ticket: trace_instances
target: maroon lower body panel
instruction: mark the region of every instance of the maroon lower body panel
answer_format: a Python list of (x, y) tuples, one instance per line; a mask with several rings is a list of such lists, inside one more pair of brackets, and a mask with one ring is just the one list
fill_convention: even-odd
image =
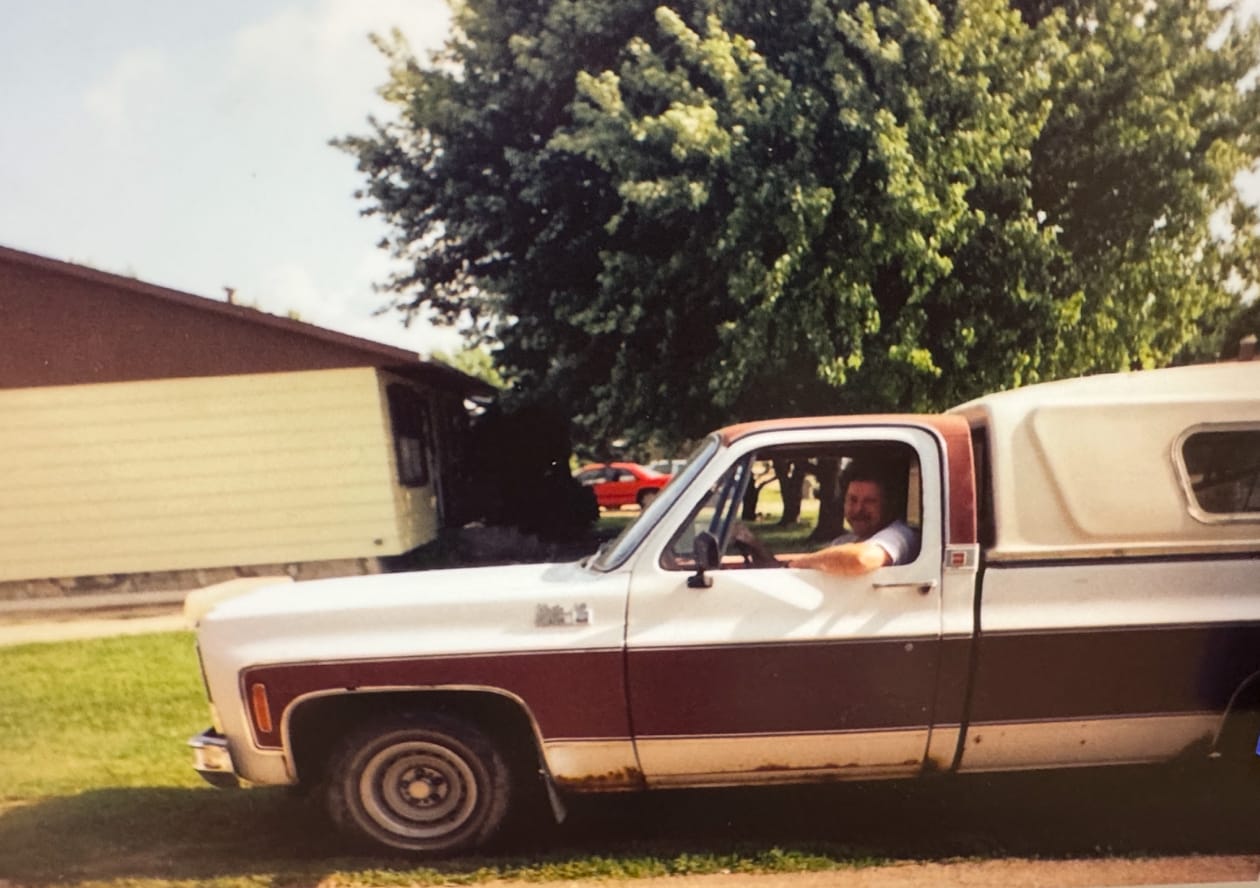
[(932, 722), (932, 701), (938, 672), (939, 642), (935, 639), (805, 642), (681, 648), (634, 648), (627, 654), (631, 709), (636, 736), (646, 737), (864, 731), (925, 727)]
[(280, 748), (280, 715), (301, 697), (328, 692), (398, 690), (444, 687), (487, 688), (504, 692), (523, 699), (545, 737), (590, 738), (625, 738), (630, 735), (623, 678), (625, 657), (620, 649), (564, 652), (537, 652), (415, 657), (329, 663), (319, 662), (256, 667), (243, 673), (243, 692), (247, 696), (253, 683), (263, 683), (275, 717), (273, 731), (255, 733), (261, 747)]
[(970, 722), (1051, 721), (1136, 715), (1224, 711), (1238, 686), (1260, 670), (1260, 624), (1196, 626), (1136, 627), (986, 634), (980, 639)]

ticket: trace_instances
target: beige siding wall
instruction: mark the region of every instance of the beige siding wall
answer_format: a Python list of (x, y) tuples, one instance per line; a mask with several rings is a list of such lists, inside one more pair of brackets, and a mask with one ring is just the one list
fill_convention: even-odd
[(416, 544), (417, 532), (400, 521), (391, 441), (374, 368), (8, 390), (0, 390), (0, 580), (356, 558), (399, 553)]

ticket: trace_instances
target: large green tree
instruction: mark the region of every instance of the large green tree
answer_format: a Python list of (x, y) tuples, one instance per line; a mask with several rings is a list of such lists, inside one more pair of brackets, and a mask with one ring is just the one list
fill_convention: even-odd
[(469, 0), (456, 8), (456, 33), (445, 50), (422, 64), (399, 37), (378, 41), (392, 63), (385, 95), (400, 113), (365, 136), (343, 139), (367, 177), (366, 208), (389, 222), (388, 248), (409, 262), (389, 285), (403, 311), (429, 309), (499, 341), (496, 357), (520, 389), (567, 404), (591, 437), (688, 437), (731, 419), (791, 413), (934, 408), (989, 390), (1060, 375), (1167, 363), (1194, 339), (1203, 320), (1220, 317), (1255, 278), (1256, 214), (1236, 200), (1233, 178), (1259, 155), (1260, 103), (1244, 77), (1258, 63), (1256, 30), (1226, 27), (1232, 11), (1203, 0), (877, 0), (678, 0)]
[(1260, 281), (1256, 210), (1240, 202), (1233, 180), (1260, 157), (1260, 95), (1253, 86), (1259, 60), (1256, 27), (1231, 29), (1235, 7), (1202, 2), (1018, 0), (1030, 22), (1059, 14), (1059, 31), (1070, 48), (1054, 69), (1053, 109), (1034, 151), (1034, 200), (1058, 229), (1064, 262), (1054, 270), (1058, 291), (1079, 300), (1079, 317), (1065, 337), (1057, 373), (1167, 364), (1204, 329), (1237, 312), (1239, 293)]

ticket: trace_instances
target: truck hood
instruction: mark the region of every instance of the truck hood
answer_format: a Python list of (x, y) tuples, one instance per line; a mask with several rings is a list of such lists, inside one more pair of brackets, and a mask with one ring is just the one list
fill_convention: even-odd
[(199, 618), (198, 633), (203, 656), (217, 657), (230, 647), (237, 662), (261, 663), (319, 659), (523, 650), (622, 645), (627, 581), (625, 573), (598, 573), (575, 563), (515, 565), (360, 576), (267, 586), (221, 601)]

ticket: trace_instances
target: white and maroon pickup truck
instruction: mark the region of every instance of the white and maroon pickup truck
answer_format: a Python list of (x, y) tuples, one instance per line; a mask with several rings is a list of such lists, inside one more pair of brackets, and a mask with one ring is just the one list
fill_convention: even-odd
[[(483, 845), (526, 798), (547, 798), (560, 816), (566, 792), (913, 777), (918, 775), (1160, 762), (1183, 758), (1255, 758), (1260, 709), (1260, 361), (1101, 376), (1039, 385), (980, 398), (941, 415), (836, 416), (747, 423), (713, 433), (666, 488), (614, 542), (580, 563), (471, 568), (276, 585), (225, 600), (199, 618), (198, 644), (216, 727), (193, 739), (197, 769), (214, 784), (308, 784), (321, 787), (334, 820), (355, 836), (411, 853), (452, 853)], [(913, 559), (854, 578), (801, 568), (762, 568), (726, 549), (750, 478), (767, 465), (795, 466), (827, 485), (850, 460), (876, 457), (896, 472), (898, 507), (920, 540)]]

